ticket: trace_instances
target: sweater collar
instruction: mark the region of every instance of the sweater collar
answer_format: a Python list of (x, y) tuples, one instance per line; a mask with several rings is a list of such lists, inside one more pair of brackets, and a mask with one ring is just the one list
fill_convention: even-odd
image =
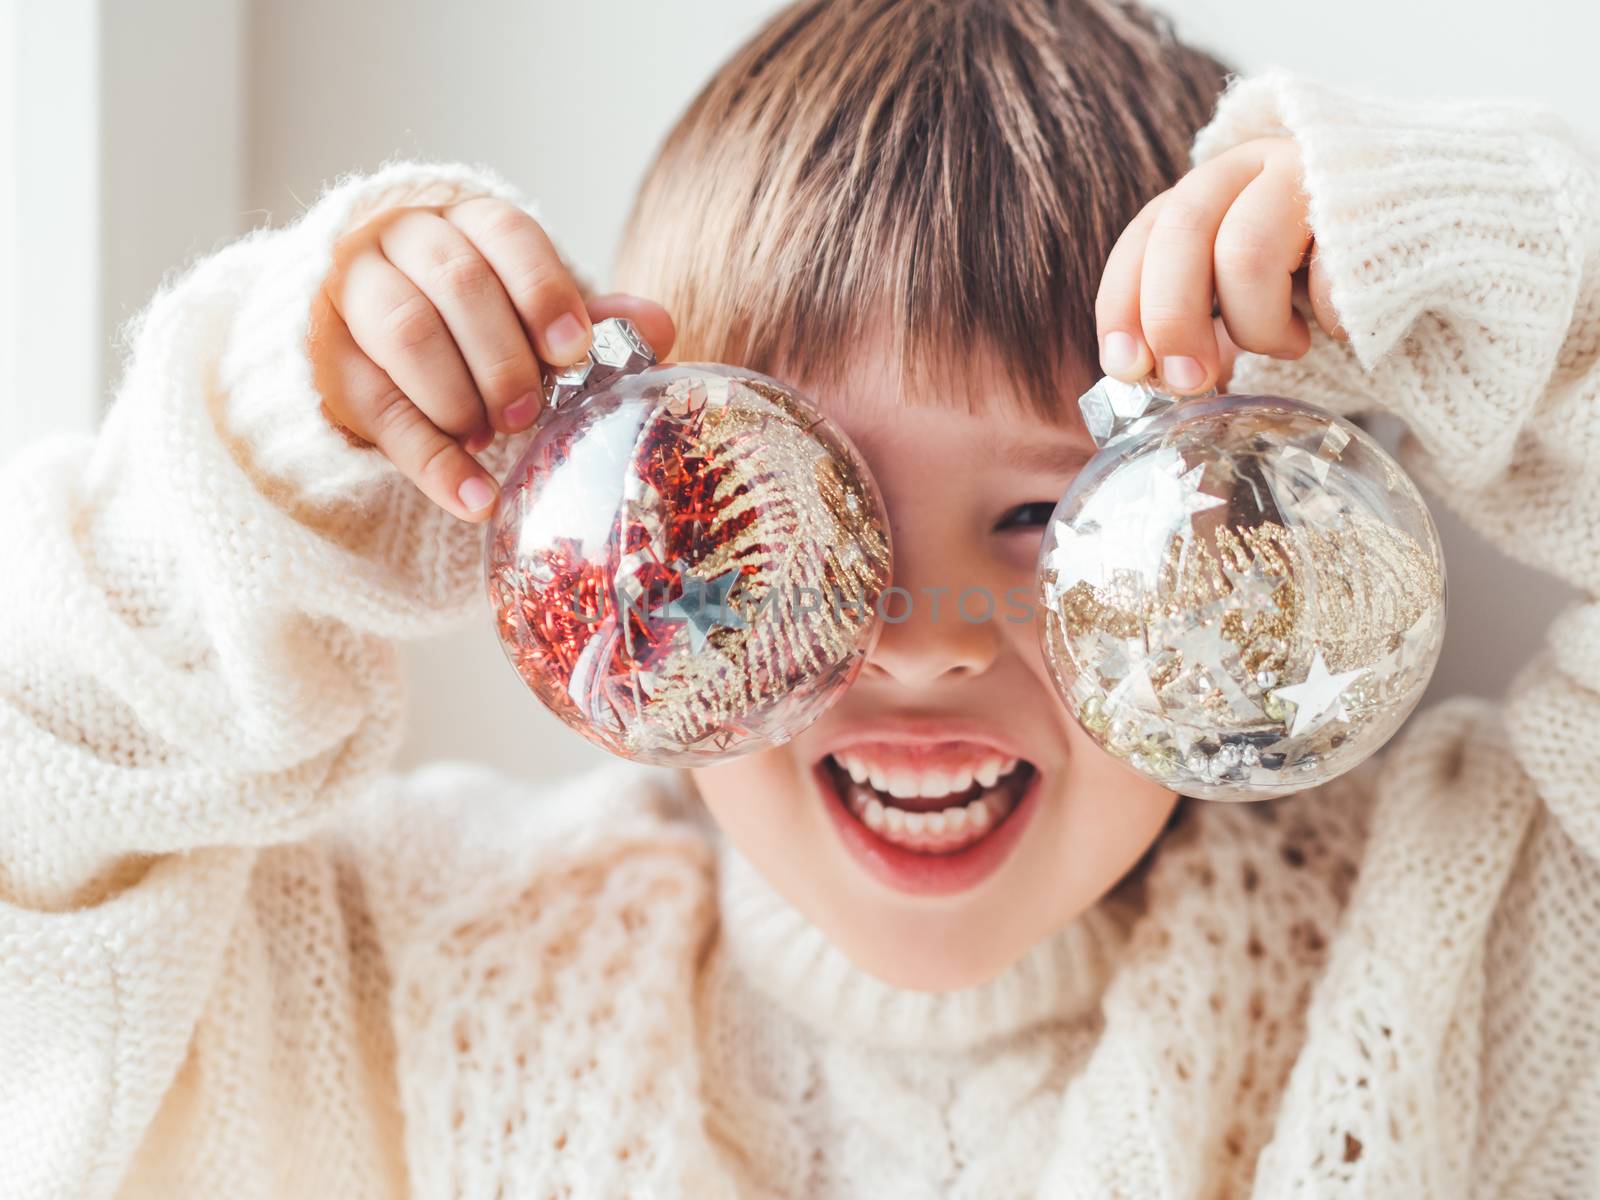
[(883, 1048), (961, 1050), (1050, 1020), (1071, 1020), (1095, 1011), (1126, 935), (1131, 915), (1115, 900), (1104, 901), (1044, 940), (988, 982), (940, 993), (891, 986), (864, 971), (831, 943), (817, 926), (777, 892), (725, 836), (716, 836), (722, 938), (735, 971), (766, 997), (825, 1035), (859, 1041)]

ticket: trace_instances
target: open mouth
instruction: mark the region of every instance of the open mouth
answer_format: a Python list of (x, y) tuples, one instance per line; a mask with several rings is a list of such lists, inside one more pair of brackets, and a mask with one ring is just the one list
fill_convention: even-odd
[(1017, 842), (1038, 791), (1039, 771), (1028, 761), (973, 744), (952, 742), (936, 746), (909, 747), (874, 743), (854, 745), (823, 757), (815, 771), (847, 848), (874, 874), (897, 889), (919, 893), (947, 893), (971, 886), (997, 868)]
[(907, 768), (885, 769), (846, 752), (825, 758), (836, 791), (848, 808), (869, 830), (897, 846), (925, 854), (956, 853), (977, 842), (1005, 821), (1020, 801), (1034, 768), (1021, 759), (994, 757), (985, 760), (974, 770), (915, 772)]

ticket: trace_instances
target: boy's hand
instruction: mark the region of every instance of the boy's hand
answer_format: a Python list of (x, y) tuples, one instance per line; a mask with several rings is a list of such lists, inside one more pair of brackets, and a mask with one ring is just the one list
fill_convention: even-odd
[(490, 444), (496, 432), (513, 433), (529, 428), (542, 408), (541, 362), (563, 367), (581, 359), (591, 346), (591, 321), (613, 316), (631, 318), (659, 357), (665, 358), (675, 335), (672, 321), (658, 304), (621, 294), (586, 302), (542, 228), (522, 210), (499, 199), (479, 198), (442, 208), (405, 208), (389, 211), (341, 239), (334, 252), (335, 265), (313, 305), (310, 347), (315, 381), (329, 416), (348, 431), (377, 447), (435, 503), (467, 521), (481, 521), (493, 511), (499, 484), (470, 456)]
[(1227, 384), (1237, 349), (1292, 360), (1309, 349), (1309, 328), (1291, 301), (1297, 293), (1306, 297), (1319, 327), (1337, 339), (1345, 336), (1328, 296), (1328, 282), (1313, 252), (1297, 144), (1287, 137), (1258, 139), (1240, 145), (1188, 173), (1176, 185), (1151, 201), (1124, 231), (1109, 256), (1095, 304), (1103, 370), (1110, 375), (1133, 382), (1156, 370), (1168, 391), (1189, 393)]

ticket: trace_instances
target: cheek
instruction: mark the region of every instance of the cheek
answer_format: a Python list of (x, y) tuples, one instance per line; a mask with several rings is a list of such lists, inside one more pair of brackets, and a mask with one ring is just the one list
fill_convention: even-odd
[(1057, 820), (1054, 869), (1073, 881), (1068, 889), (1067, 908), (1075, 912), (1102, 894), (1136, 862), (1162, 830), (1177, 800), (1176, 793), (1141, 775), (1099, 746), (1068, 712), (1054, 686), (1041, 643), (1038, 619), (1005, 627), (1014, 653), (1037, 681), (1066, 749), (1064, 769), (1055, 780), (1052, 811)]
[(1105, 751), (1063, 710), (1070, 760), (1063, 805), (1064, 826), (1073, 832), (1074, 852), (1084, 855), (1100, 872), (1099, 887), (1109, 887), (1144, 853), (1163, 828), (1178, 798), (1173, 791), (1133, 771), (1127, 764)]
[(792, 747), (779, 747), (714, 767), (694, 769), (692, 773), (698, 791), (718, 825), (741, 851), (759, 865), (778, 855), (785, 842), (804, 826), (808, 813), (806, 779)]
[[(1040, 683), (1052, 702), (1060, 705), (1044, 656), (1042, 644), (1041, 611), (1035, 589), (1035, 579), (1030, 559), (1027, 571), (1007, 572), (1002, 589), (998, 592), (997, 618), (1007, 644), (1016, 656)], [(1065, 723), (1073, 724), (1062, 707), (1060, 716)]]
[(1012, 651), (1038, 683), (1042, 703), (1047, 705), (1066, 751), (1050, 797), (1051, 835), (1038, 839), (1041, 847), (1048, 845), (1048, 868), (1038, 887), (1061, 893), (1062, 912), (1072, 915), (1093, 902), (1131, 867), (1160, 833), (1176, 801), (1176, 794), (1139, 774), (1101, 748), (1068, 713), (1050, 678), (1036, 620), (1004, 624)]
[(698, 791), (725, 837), (768, 883), (824, 928), (834, 928), (843, 917), (840, 907), (842, 864), (829, 816), (814, 791), (807, 770), (792, 747), (780, 747), (721, 766), (692, 771)]

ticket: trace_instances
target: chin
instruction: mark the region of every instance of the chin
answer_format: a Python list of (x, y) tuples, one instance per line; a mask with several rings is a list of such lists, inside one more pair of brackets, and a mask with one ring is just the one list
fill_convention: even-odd
[(840, 922), (834, 929), (823, 924), (823, 932), (860, 970), (893, 987), (924, 992), (945, 992), (978, 986), (1001, 974), (1053, 930), (1048, 926), (1032, 936), (1019, 928), (1007, 936), (996, 936), (994, 930), (982, 928), (981, 923), (948, 916), (935, 922), (900, 918), (892, 914), (880, 914), (871, 921)]

